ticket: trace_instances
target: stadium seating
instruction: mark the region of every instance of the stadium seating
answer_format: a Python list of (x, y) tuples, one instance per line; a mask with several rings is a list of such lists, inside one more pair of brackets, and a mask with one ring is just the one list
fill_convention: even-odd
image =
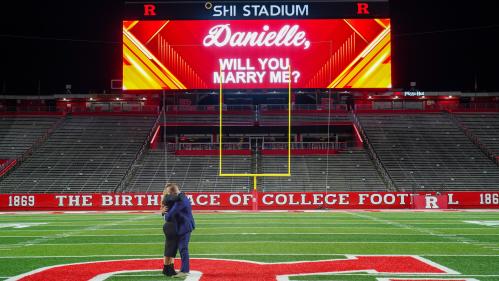
[[(248, 191), (252, 184), (250, 179), (245, 177), (218, 177), (219, 161), (219, 156), (176, 156), (170, 153), (166, 155), (164, 149), (149, 150), (143, 159), (139, 164), (137, 171), (128, 186), (127, 191), (134, 191), (138, 192), (151, 191), (162, 191), (166, 182), (176, 182), (183, 190), (192, 192), (199, 191)], [(251, 173), (251, 161), (250, 156), (224, 156), (223, 167), (225, 173)]]
[(138, 151), (142, 146), (155, 120), (155, 116), (75, 116), (67, 118), (39, 149), (18, 167), (6, 178), (0, 181), (0, 192), (106, 192), (113, 191), (120, 182), (134, 160)]
[[(261, 181), (262, 185), (264, 191), (381, 191), (385, 190), (385, 186), (369, 157), (363, 148), (351, 148), (336, 155), (308, 156), (293, 156), (291, 164), (291, 177), (263, 177)], [(287, 156), (262, 156), (262, 173), (287, 173)]]
[(420, 191), (433, 190), (441, 191), (450, 190), (478, 190), (497, 189), (499, 185), (499, 168), (476, 146), (470, 141), (458, 126), (454, 124), (448, 115), (439, 113), (431, 114), (362, 114), (358, 116), (369, 141), (398, 189), (403, 191), (422, 190)]
[(59, 116), (0, 116), (0, 159), (14, 159), (20, 156), (34, 144), (37, 140), (45, 135), (51, 127), (55, 125), (57, 121), (62, 118)]
[[(219, 106), (175, 106), (167, 108), (166, 113), (162, 118), (162, 122), (171, 123), (179, 123), (195, 125), (217, 125), (219, 121)], [(224, 124), (232, 124), (245, 125), (249, 126), (254, 124), (255, 118), (255, 114), (252, 106), (248, 105), (249, 106), (237, 106), (224, 108), (223, 115), (223, 120)]]
[(455, 115), (458, 119), (474, 136), (478, 137), (480, 143), (484, 144), (491, 152), (495, 157), (499, 156), (499, 113), (460, 113)]
[[(336, 155), (324, 156), (292, 156), (292, 177), (273, 178), (261, 177), (259, 188), (268, 191), (377, 191), (386, 189), (368, 156), (362, 148), (354, 148)], [(131, 182), (127, 191), (162, 191), (165, 182), (175, 182), (182, 186), (184, 190), (191, 191), (246, 191), (252, 186), (251, 177), (218, 177), (218, 156), (175, 156), (171, 154), (165, 155), (164, 150), (151, 150), (147, 153), (138, 170)], [(224, 156), (223, 167), (225, 173), (250, 173), (252, 169), (251, 156)], [(287, 173), (287, 156), (262, 156), (259, 164), (262, 168), (258, 172), (267, 173)]]

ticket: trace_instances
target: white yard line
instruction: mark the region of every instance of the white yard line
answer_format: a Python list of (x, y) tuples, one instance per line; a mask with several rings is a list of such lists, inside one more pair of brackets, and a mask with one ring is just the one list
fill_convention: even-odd
[[(191, 241), (190, 244), (259, 244), (263, 243), (282, 244), (462, 244), (465, 242), (459, 241), (421, 241), (411, 242), (405, 241), (399, 242), (377, 241), (331, 241), (266, 241), (257, 240), (253, 241)], [(92, 242), (70, 243), (39, 243), (36, 245), (47, 246), (64, 246), (87, 245), (164, 245), (164, 241), (160, 242)], [(20, 245), (28, 246), (35, 245), (28, 243), (23, 243)], [(497, 243), (489, 243), (498, 245)], [(472, 244), (470, 243), (464, 243), (467, 244)]]
[[(329, 226), (232, 226), (228, 225), (223, 228), (238, 229), (246, 229), (244, 228), (253, 229), (270, 229), (274, 228), (278, 229), (287, 228), (293, 229), (297, 228), (318, 229), (337, 229), (346, 228), (351, 229), (351, 226), (335, 226), (337, 227)], [(157, 230), (161, 228), (161, 224), (156, 227), (130, 228), (107, 228), (95, 229), (105, 231), (111, 230), (123, 231), (130, 230), (140, 230), (153, 229)], [(401, 228), (396, 226), (390, 227), (385, 226), (381, 226), (359, 227), (366, 229), (399, 229)], [(44, 229), (30, 229), (29, 232), (44, 231), (60, 231), (62, 230)], [(463, 229), (479, 229), (481, 230), (486, 229), (490, 229), (490, 227), (466, 227)], [(450, 228), (446, 227), (434, 227), (433, 229), (448, 229), (459, 230), (459, 227), (454, 227)], [(221, 227), (197, 227), (196, 230), (205, 229), (218, 229)], [(24, 231), (22, 230), (9, 230), (9, 232), (14, 231)], [(406, 228), (411, 230), (415, 230), (418, 228)]]
[(353, 212), (349, 212), (352, 216), (370, 219), (377, 222), (382, 222), (388, 225), (392, 226), (396, 226), (400, 228), (418, 231), (418, 232), (426, 234), (433, 236), (447, 239), (452, 240), (458, 243), (467, 244), (471, 244), (482, 248), (488, 250), (499, 251), (496, 249), (499, 243), (482, 242), (469, 238), (461, 237), (454, 234), (449, 234), (435, 233), (433, 230), (437, 228), (425, 229), (416, 227), (411, 225), (403, 224), (389, 220), (377, 218), (366, 214), (362, 214)]
[[(299, 253), (288, 253), (284, 254), (270, 253), (264, 253), (260, 254), (252, 253), (211, 253), (209, 254), (191, 254), (190, 257), (233, 256), (299, 256), (316, 256), (320, 257), (331, 256), (347, 256), (351, 255), (354, 256), (395, 256), (392, 254), (387, 255), (381, 254), (372, 255), (360, 254), (321, 254)], [(115, 254), (113, 255), (54, 255), (32, 256), (0, 256), (0, 260), (3, 259), (32, 259), (55, 258), (89, 258), (112, 257), (158, 257), (161, 255), (127, 254), (121, 254), (119, 255)], [(418, 256), (429, 257), (499, 257), (499, 254), (418, 254)]]
[[(197, 233), (197, 232), (192, 235), (195, 236), (230, 236), (232, 235), (237, 236), (241, 235), (246, 236), (271, 235), (301, 235), (299, 236), (308, 235), (324, 235), (328, 236), (341, 235), (368, 235), (391, 236), (428, 236), (428, 234), (416, 233), (412, 234), (404, 233), (406, 234), (388, 233), (369, 233), (371, 232), (363, 233), (365, 232), (356, 233), (342, 232), (344, 233), (324, 232), (309, 233), (307, 232), (289, 232), (271, 233), (273, 232), (265, 233), (260, 233), (256, 232), (252, 233), (236, 233), (238, 232), (230, 233)], [(119, 234), (89, 234), (87, 235), (72, 235), (69, 237), (115, 237)], [(0, 238), (22, 238), (41, 237), (45, 237), (44, 235), (40, 235), (20, 236), (12, 235), (8, 236), (0, 235)], [(146, 234), (126, 234), (127, 237), (157, 236), (165, 236), (161, 233), (154, 234), (148, 233)], [(455, 233), (451, 235), (472, 236), (499, 236), (499, 233), (493, 234), (465, 234)]]
[(129, 219), (123, 220), (118, 220), (110, 224), (99, 224), (85, 228), (81, 229), (81, 228), (47, 236), (38, 237), (38, 238), (27, 241), (20, 242), (12, 244), (8, 244), (8, 248), (3, 249), (10, 250), (21, 247), (27, 246), (31, 246), (40, 244), (47, 245), (51, 245), (45, 243), (45, 242), (67, 237), (69, 237), (73, 234), (77, 234), (86, 231), (90, 231), (99, 229), (106, 226), (114, 226), (119, 225), (125, 223), (131, 222), (145, 218), (146, 216), (140, 217), (134, 217)]

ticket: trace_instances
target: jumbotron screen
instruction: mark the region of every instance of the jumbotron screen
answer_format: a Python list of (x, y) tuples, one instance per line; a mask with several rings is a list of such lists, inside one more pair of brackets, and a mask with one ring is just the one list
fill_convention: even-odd
[(287, 88), (290, 81), (293, 88), (391, 88), (391, 55), (390, 20), (386, 18), (336, 18), (332, 19), (295, 19), (175, 20), (123, 20), (123, 89), (128, 90), (140, 90), (217, 89), (221, 82), (225, 89), (266, 89)]

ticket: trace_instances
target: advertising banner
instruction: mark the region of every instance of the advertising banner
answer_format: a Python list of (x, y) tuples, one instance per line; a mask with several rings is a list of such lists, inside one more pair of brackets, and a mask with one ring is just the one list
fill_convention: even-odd
[[(194, 210), (316, 210), (339, 209), (439, 209), (492, 209), (499, 208), (499, 192), (446, 192), (441, 194), (429, 193), (421, 193), (415, 194), (404, 192), (268, 192), (254, 194), (250, 193), (186, 193), (191, 200)], [(63, 211), (67, 210), (76, 211), (135, 210), (159, 210), (162, 196), (160, 193), (97, 193), (93, 194), (0, 194), (0, 211)], [(255, 196), (256, 202), (252, 204)]]

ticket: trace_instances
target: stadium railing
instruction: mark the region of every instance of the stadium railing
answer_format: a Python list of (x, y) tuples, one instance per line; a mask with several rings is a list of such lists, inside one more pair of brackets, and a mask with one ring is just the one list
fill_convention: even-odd
[(132, 113), (137, 112), (139, 113), (146, 112), (159, 113), (159, 106), (155, 105), (128, 104), (126, 103), (115, 104), (107, 103), (94, 103), (87, 107), (72, 107), (67, 110), (67, 112), (76, 113), (89, 113), (112, 112), (119, 112)]
[[(328, 150), (326, 149), (336, 150), (347, 149), (347, 143), (345, 142), (291, 142), (291, 150)], [(280, 150), (288, 148), (288, 142), (263, 142), (263, 149), (270, 150)]]
[(499, 166), (499, 160), (496, 156), (485, 144), (481, 142), (480, 138), (474, 134), (473, 133), (464, 123), (459, 120), (457, 116), (452, 113), (449, 113), (449, 116), (453, 123), (459, 128), (463, 131), (463, 132), (468, 138), (472, 142), (478, 147), (479, 147), (482, 152), (492, 161), (497, 165)]
[(393, 180), (388, 173), (382, 162), (380, 161), (379, 157), (370, 142), (355, 112), (352, 112), (352, 117), (356, 126), (358, 129), (366, 147), (369, 155), (373, 161), (375, 165), (376, 169), (381, 175), (384, 182), (390, 191), (397, 191), (397, 188)]
[(127, 170), (123, 178), (120, 182), (120, 184), (116, 187), (115, 192), (124, 190), (133, 176), (133, 175), (136, 170), (136, 165), (144, 156), (145, 152), (146, 152), (160, 122), (163, 112), (158, 115), (155, 121), (141, 147), (137, 152), (133, 160)]
[(479, 103), (457, 104), (441, 104), (437, 103), (430, 105), (426, 104), (423, 100), (419, 102), (413, 101), (396, 100), (398, 101), (374, 101), (370, 104), (355, 104), (355, 110), (358, 111), (373, 110), (390, 111), (397, 112), (405, 110), (418, 111), (454, 111), (477, 112), (499, 111), (499, 103)]
[[(191, 150), (218, 150), (219, 148), (219, 143), (171, 143), (167, 144), (167, 151)], [(250, 147), (249, 143), (223, 143), (222, 146), (222, 150), (246, 150), (250, 149)]]
[[(177, 112), (181, 111), (196, 112), (213, 112), (218, 113), (219, 107), (218, 105), (167, 105), (165, 108), (166, 112)], [(255, 110), (255, 106), (251, 105), (229, 105), (225, 104), (222, 109), (225, 111), (225, 110), (236, 111), (251, 111)]]
[[(292, 111), (317, 111), (321, 112), (334, 111), (340, 111), (347, 112), (347, 104), (332, 104), (328, 106), (327, 104), (292, 104)], [(288, 111), (288, 104), (263, 104), (258, 106), (259, 111)]]
[(58, 127), (65, 121), (65, 117), (61, 117), (40, 137), (21, 155), (16, 158), (14, 162), (12, 162), (8, 170), (4, 171), (0, 176), (1, 177), (6, 176), (18, 166), (22, 164), (26, 159), (32, 155), (35, 150), (39, 148)]

